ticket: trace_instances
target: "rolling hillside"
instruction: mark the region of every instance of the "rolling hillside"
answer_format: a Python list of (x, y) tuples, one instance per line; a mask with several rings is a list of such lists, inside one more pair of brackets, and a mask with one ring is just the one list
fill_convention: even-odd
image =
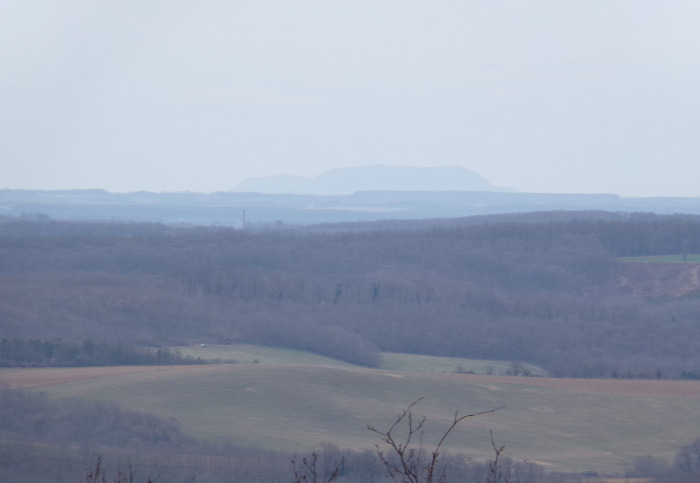
[(554, 379), (387, 370), (325, 365), (325, 361), (314, 360), (314, 364), (261, 362), (200, 366), (43, 369), (0, 369), (0, 379), (13, 386), (28, 386), (57, 398), (76, 398), (118, 403), (123, 409), (136, 409), (178, 419), (185, 434), (214, 441), (224, 439), (250, 447), (292, 451), (313, 450), (326, 441), (344, 448), (371, 449), (377, 441), (365, 428), (369, 424), (388, 427), (402, 408), (419, 397), (425, 396), (416, 413), (428, 415), (427, 443), (448, 425), (456, 409), (461, 414), (503, 407), (495, 413), (473, 418), (448, 440), (449, 452), (464, 452), (475, 458), (489, 458), (490, 430), (499, 444), (505, 444), (512, 458), (539, 463), (552, 470), (623, 473), (636, 457), (648, 454), (670, 458), (678, 447), (699, 437), (695, 426), (687, 423), (700, 415), (700, 381), (661, 381)]

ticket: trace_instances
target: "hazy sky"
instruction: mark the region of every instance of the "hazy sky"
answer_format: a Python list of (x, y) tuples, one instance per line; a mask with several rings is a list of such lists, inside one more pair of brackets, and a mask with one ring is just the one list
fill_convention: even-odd
[(245, 178), (285, 173), (313, 176), (334, 167), (385, 164), (416, 166), (458, 165), (475, 170), (496, 185), (534, 192), (604, 192), (632, 196), (700, 196), (700, 3), (696, 0), (407, 1), (401, 0), (71, 1), (0, 0), (0, 188), (50, 189), (102, 188), (114, 191), (219, 191), (233, 188)]

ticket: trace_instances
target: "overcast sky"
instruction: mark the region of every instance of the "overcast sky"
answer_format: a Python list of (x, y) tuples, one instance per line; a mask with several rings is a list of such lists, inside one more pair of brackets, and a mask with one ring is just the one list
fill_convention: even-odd
[(101, 188), (113, 191), (216, 191), (232, 189), (245, 178), (287, 173), (312, 177), (332, 168), (376, 164), (419, 166), (459, 165), (480, 173), (495, 185), (533, 192), (617, 193), (626, 196), (700, 196), (700, 1), (614, 0), (413, 1), (405, 0), (71, 1), (0, 0), (0, 188), (48, 189)]

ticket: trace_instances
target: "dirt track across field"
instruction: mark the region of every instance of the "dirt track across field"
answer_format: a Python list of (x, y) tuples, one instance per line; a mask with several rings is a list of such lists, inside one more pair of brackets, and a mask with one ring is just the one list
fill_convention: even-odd
[[(470, 382), (496, 384), (510, 384), (551, 388), (556, 389), (639, 396), (681, 398), (700, 398), (700, 381), (655, 380), (603, 379), (576, 379), (460, 374), (441, 374), (434, 377), (458, 378)], [(200, 371), (222, 370), (226, 366), (216, 365), (200, 365), (195, 366), (135, 366), (68, 368), (22, 368), (0, 369), (0, 387), (19, 388), (35, 388), (90, 379), (141, 373), (171, 372), (190, 373)]]

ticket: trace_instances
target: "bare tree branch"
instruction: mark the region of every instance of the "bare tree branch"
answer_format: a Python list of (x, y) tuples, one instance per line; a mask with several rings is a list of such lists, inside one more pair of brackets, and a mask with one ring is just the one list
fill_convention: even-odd
[[(441, 448), (448, 436), (457, 425), (469, 418), (497, 411), (503, 407), (471, 414), (459, 416), (459, 412), (455, 412), (453, 422), (443, 434), (432, 452), (429, 461), (424, 461), (424, 452), (422, 447), (423, 435), (423, 427), (426, 421), (425, 415), (416, 422), (412, 414), (413, 409), (424, 397), (420, 397), (403, 410), (387, 431), (381, 431), (368, 424), (367, 429), (381, 436), (383, 442), (388, 445), (395, 459), (386, 455), (379, 446), (375, 445), (380, 460), (384, 465), (392, 481), (404, 483), (438, 483), (445, 482), (447, 477), (445, 468), (438, 474), (438, 460)], [(405, 422), (408, 431), (402, 442), (394, 437), (394, 430)], [(417, 449), (411, 446), (415, 437), (419, 438)]]

